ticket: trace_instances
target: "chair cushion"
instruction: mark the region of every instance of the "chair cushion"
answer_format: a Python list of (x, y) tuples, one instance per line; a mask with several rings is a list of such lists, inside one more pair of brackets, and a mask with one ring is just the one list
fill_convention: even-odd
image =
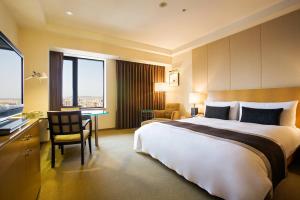
[[(56, 135), (54, 138), (54, 142), (62, 142), (60, 143), (67, 142), (76, 142), (81, 141), (80, 133), (76, 134), (72, 134), (64, 135)], [(89, 134), (89, 130), (83, 130), (84, 141), (85, 140), (88, 138)]]
[(165, 118), (165, 110), (155, 110), (153, 111), (154, 113), (154, 118)]
[(165, 110), (174, 111), (179, 111), (180, 109), (180, 104), (178, 103), (168, 103), (167, 105), (166, 103)]
[(173, 111), (166, 110), (165, 113), (165, 118), (171, 119), (172, 117), (172, 115)]

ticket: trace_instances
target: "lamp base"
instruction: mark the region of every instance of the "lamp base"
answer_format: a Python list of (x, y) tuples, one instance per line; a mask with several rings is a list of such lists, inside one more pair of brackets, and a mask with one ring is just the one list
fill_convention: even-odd
[(191, 116), (194, 117), (198, 114), (198, 108), (194, 107), (195, 108), (191, 108)]

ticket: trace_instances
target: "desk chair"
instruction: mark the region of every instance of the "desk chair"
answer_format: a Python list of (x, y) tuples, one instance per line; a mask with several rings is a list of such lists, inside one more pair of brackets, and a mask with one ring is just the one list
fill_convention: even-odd
[[(81, 164), (84, 165), (84, 150), (87, 139), (88, 141), (90, 154), (92, 153), (91, 144), (92, 127), (91, 120), (86, 120), (83, 125), (81, 111), (50, 111), (46, 114), (48, 114), (49, 127), (50, 131), (51, 149), (51, 168), (55, 167), (55, 145), (60, 146), (63, 155), (63, 151), (64, 145), (79, 144), (81, 145)], [(89, 124), (89, 130), (84, 130), (88, 124)]]

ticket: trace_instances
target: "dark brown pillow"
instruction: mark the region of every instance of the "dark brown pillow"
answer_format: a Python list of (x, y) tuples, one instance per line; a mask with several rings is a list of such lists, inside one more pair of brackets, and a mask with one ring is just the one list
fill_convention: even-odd
[(261, 124), (268, 125), (279, 125), (280, 123), (280, 116), (283, 110), (283, 108), (273, 109), (261, 109), (245, 107), (242, 107), (242, 111), (241, 122), (245, 122)]
[(205, 117), (209, 118), (213, 118), (227, 120), (229, 119), (229, 116), (230, 106), (222, 107), (216, 107), (210, 106), (206, 106), (205, 115)]

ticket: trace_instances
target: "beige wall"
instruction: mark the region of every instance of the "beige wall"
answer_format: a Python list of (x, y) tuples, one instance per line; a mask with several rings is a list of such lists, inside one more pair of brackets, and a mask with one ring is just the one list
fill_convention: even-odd
[(281, 17), (244, 31), (200, 47), (192, 50), (193, 89), (197, 91), (218, 90), (241, 89), (300, 86), (300, 11), (297, 11)]
[(14, 19), (13, 18), (1, 2), (0, 3), (0, 31), (4, 33), (17, 47), (18, 45), (18, 27)]
[(107, 59), (106, 62), (106, 92), (105, 90), (106, 96), (106, 108), (109, 114), (102, 117), (101, 118), (99, 124), (99, 128), (114, 128), (116, 123), (116, 119), (117, 99), (117, 88), (116, 69), (116, 61)]
[(192, 51), (188, 51), (188, 52), (183, 53), (173, 57), (172, 62), (172, 67), (166, 67), (166, 81), (168, 81), (168, 72), (172, 70), (178, 70), (180, 75), (180, 82), (178, 87), (170, 87), (168, 88), (168, 92), (166, 92), (166, 103), (181, 103), (181, 115), (188, 115), (190, 107), (189, 103), (188, 102), (188, 95), (192, 90)]
[[(30, 74), (32, 70), (49, 73), (49, 50), (55, 48), (72, 49), (98, 53), (116, 55), (122, 57), (120, 58), (135, 60), (142, 60), (170, 64), (171, 62), (171, 57), (148, 53), (130, 49), (123, 48), (91, 40), (62, 35), (55, 33), (25, 28), (21, 28), (19, 31), (19, 46), (25, 58), (25, 76)], [(24, 94), (25, 111), (33, 111), (38, 110), (43, 111), (47, 111), (49, 106), (49, 85), (48, 80), (36, 80), (32, 79), (25, 82)], [(107, 60), (106, 65), (106, 76), (107, 80), (106, 89), (107, 94), (106, 96), (108, 115), (100, 118), (100, 128), (111, 128), (115, 127), (116, 99), (116, 82), (115, 61), (111, 60)]]

